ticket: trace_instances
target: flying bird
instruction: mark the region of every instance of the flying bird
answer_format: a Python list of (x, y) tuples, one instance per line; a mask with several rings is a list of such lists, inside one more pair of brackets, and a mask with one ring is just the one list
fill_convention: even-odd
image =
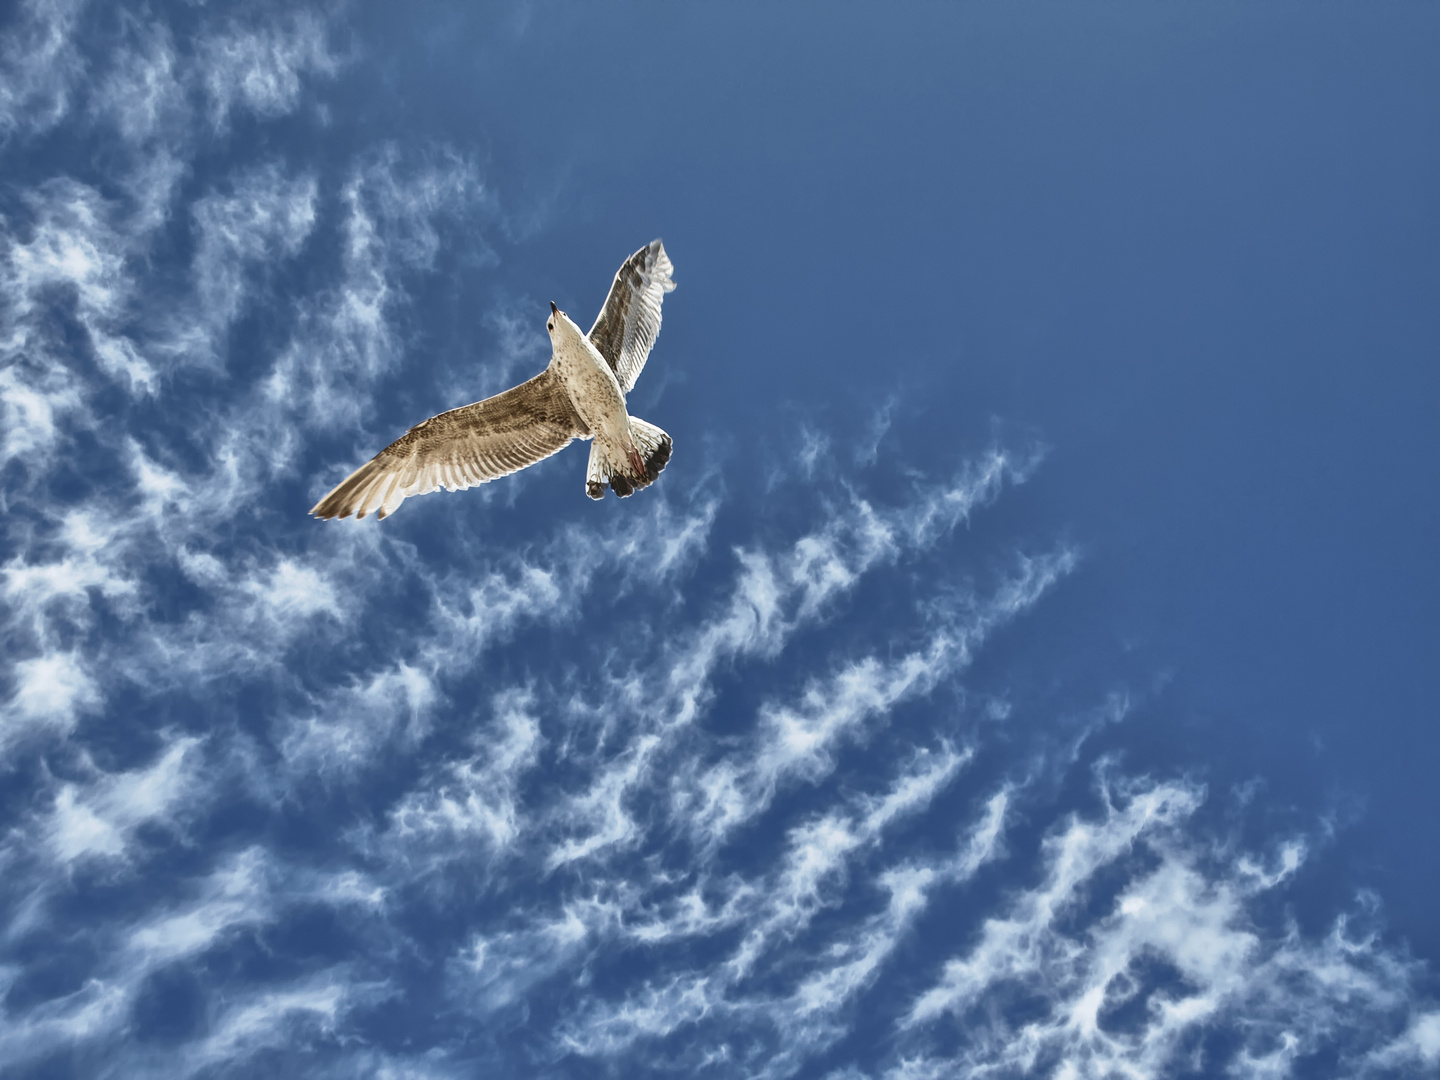
[(653, 483), (671, 456), (672, 439), (664, 430), (626, 412), (626, 395), (633, 389), (660, 331), (662, 297), (674, 289), (673, 266), (658, 238), (627, 259), (617, 272), (601, 312), (587, 335), (552, 301), (547, 327), (553, 354), (545, 370), (524, 383), (493, 397), (439, 414), (415, 426), (346, 478), (310, 510), (319, 518), (389, 516), (408, 497), (438, 490), (462, 490), (516, 472), (558, 452), (575, 439), (592, 440), (585, 489), (591, 499), (602, 499), (607, 485), (621, 498)]

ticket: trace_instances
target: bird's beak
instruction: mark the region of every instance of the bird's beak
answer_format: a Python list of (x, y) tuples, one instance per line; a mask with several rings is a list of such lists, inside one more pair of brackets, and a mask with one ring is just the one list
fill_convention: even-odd
[(552, 314), (558, 315), (559, 311), (557, 306), (554, 301), (551, 301), (550, 304), (552, 310)]

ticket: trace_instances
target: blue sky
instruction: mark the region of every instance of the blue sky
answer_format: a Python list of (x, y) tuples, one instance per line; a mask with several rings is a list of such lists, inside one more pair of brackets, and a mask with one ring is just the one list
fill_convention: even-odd
[[(34, 0), (0, 14), (0, 610), (0, 1072), (21, 1077), (473, 1077), (1416, 1076), (1440, 1069), (1437, 671), (1440, 276), (1440, 12), (1425, 4), (967, 4), (735, 6), (112, 4)], [(676, 440), (661, 481), (627, 501), (585, 499), (583, 446), (483, 489), (415, 498), (384, 523), (308, 519), (313, 501), (411, 423), (513, 385), (546, 364), (548, 300), (587, 320), (625, 256), (660, 235), (677, 267), (660, 340), (628, 404)]]

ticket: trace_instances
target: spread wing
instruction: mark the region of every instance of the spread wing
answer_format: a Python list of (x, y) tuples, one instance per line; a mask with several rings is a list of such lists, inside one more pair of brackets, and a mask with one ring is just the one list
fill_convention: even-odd
[(461, 490), (513, 473), (556, 453), (576, 437), (589, 434), (557, 376), (548, 369), (532, 379), (499, 395), (437, 415), (414, 427), (350, 475), (312, 508), (311, 514), (323, 518), (355, 516), (360, 519), (373, 510), (380, 519), (393, 512), (406, 497), (428, 493), (442, 487), (449, 491)]
[(665, 252), (661, 241), (656, 239), (627, 259), (617, 273), (606, 301), (588, 337), (612, 368), (623, 391), (629, 393), (638, 379), (661, 328), (661, 306), (664, 294), (674, 290), (675, 284), (671, 277), (674, 267)]

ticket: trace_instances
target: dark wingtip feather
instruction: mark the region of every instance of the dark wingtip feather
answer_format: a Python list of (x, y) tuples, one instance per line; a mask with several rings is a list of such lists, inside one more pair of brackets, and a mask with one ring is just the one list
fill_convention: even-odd
[(352, 511), (343, 508), (338, 489), (329, 494), (308, 511), (312, 516), (322, 519), (331, 519), (348, 516)]
[(661, 443), (651, 455), (645, 460), (647, 483), (653, 483), (667, 464), (671, 456), (673, 444), (671, 439), (667, 434)]
[(362, 488), (367, 486), (377, 466), (376, 461), (372, 459), (340, 483), (311, 509), (311, 515), (323, 519), (346, 518), (355, 513), (354, 503)]
[(587, 481), (586, 488), (586, 492), (589, 497), (594, 500), (599, 500), (603, 499), (605, 492), (605, 484), (595, 481)]

